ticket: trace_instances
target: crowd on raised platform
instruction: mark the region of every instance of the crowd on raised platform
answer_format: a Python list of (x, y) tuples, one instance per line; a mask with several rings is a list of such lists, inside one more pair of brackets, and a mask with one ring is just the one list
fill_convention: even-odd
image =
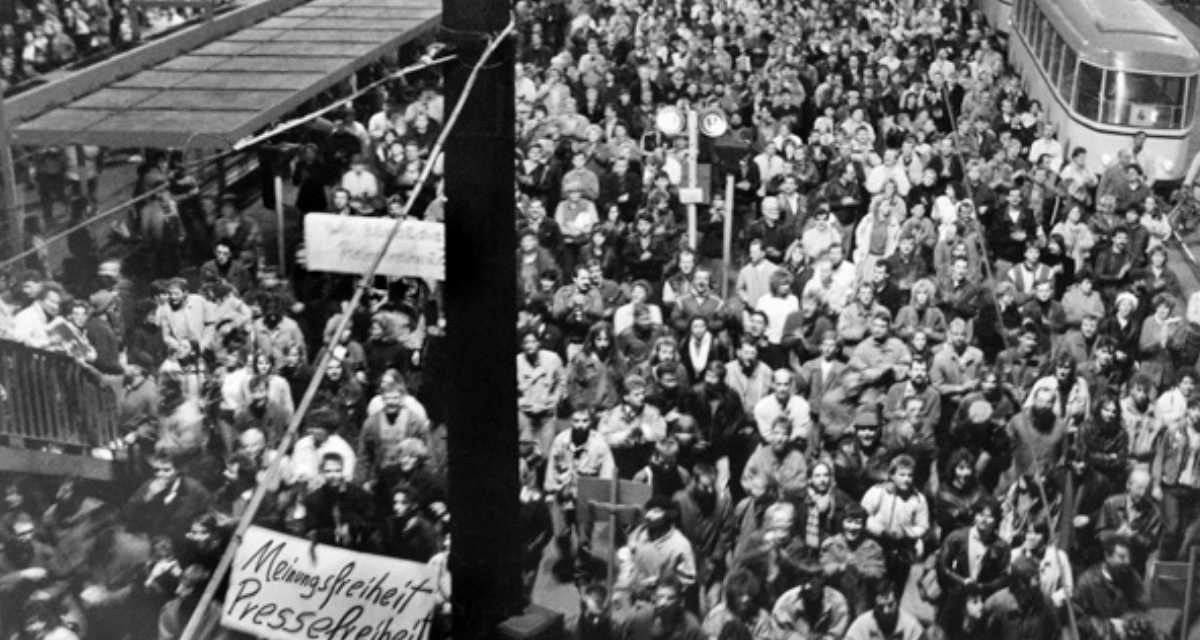
[[(534, 602), (548, 581), (578, 585), (582, 610), (571, 626), (579, 638), (969, 638), (1049, 640), (1067, 631), (1086, 639), (1153, 638), (1145, 576), (1152, 562), (1185, 559), (1200, 537), (1200, 293), (1184, 290), (1168, 261), (1168, 243), (1195, 220), (1190, 188), (1163, 197), (1142, 133), (1132, 137), (1101, 176), (1088, 170), (1088, 148), (1067, 148), (1005, 60), (1005, 41), (966, 0), (587, 2), (521, 0), (515, 7), (520, 36), (516, 76), (519, 317), (516, 321), (525, 589)], [(353, 279), (306, 271), (300, 259), (285, 281), (264, 267), (263, 232), (234, 199), (200, 196), (180, 157), (149, 160), (140, 189), (171, 185), (124, 221), (122, 259), (96, 257), (89, 237), (77, 235), (55, 284), (43, 260), (12, 278), (3, 316), (8, 338), (67, 352), (108, 381), (120, 398), (123, 442), (142, 481), (130, 495), (104, 505), (65, 480), (47, 511), (25, 481), (10, 484), (0, 536), (0, 632), (19, 638), (175, 639), (266, 465), (283, 455), (283, 471), (257, 521), (323, 543), (435, 564), (443, 576), (437, 635), (449, 635), (444, 434), (446, 363), (437, 282), (381, 278), (359, 308), (348, 308)], [(297, 212), (440, 220), (444, 198), (436, 159), (431, 183), (419, 184), (445, 115), (436, 81), (377, 93), (292, 138), (300, 151), (289, 165)], [(688, 241), (688, 143), (657, 131), (656, 116), (663, 106), (721, 110), (729, 130), (699, 155), (714, 166), (694, 245)], [(576, 491), (584, 476), (640, 480), (651, 494), (608, 557), (592, 541), (600, 510)], [(286, 451), (278, 445), (323, 349), (334, 354), (297, 442)], [(732, 219), (734, 261), (721, 257), (725, 219)], [(610, 591), (603, 565), (618, 563)]]
[(132, 7), (128, 0), (7, 0), (0, 8), (0, 80), (7, 85), (18, 85), (25, 81), (70, 64), (88, 59), (100, 53), (121, 50), (132, 44), (135, 38), (130, 19), (130, 14), (138, 16), (143, 37), (182, 24), (202, 12), (203, 8), (175, 7)]

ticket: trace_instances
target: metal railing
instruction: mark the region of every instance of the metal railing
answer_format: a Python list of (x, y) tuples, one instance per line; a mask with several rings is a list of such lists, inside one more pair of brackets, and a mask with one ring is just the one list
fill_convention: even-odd
[(65, 354), (33, 348), (18, 342), (0, 339), (0, 436), (53, 445), (95, 447), (119, 439), (117, 403), (113, 390), (103, 382), (98, 374)]

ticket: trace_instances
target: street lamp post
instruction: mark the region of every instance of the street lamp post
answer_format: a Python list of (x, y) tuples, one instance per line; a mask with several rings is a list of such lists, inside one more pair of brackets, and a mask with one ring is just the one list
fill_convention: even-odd
[(702, 111), (690, 106), (682, 108), (670, 106), (660, 109), (656, 116), (656, 126), (661, 133), (668, 136), (675, 136), (684, 133), (685, 129), (688, 137), (687, 162), (684, 184), (679, 190), (680, 201), (687, 206), (688, 244), (694, 251), (698, 244), (698, 228), (697, 205), (704, 203), (704, 189), (699, 186), (699, 142), (701, 133), (710, 138), (717, 138), (724, 134), (727, 128), (727, 121), (723, 112), (715, 108)]

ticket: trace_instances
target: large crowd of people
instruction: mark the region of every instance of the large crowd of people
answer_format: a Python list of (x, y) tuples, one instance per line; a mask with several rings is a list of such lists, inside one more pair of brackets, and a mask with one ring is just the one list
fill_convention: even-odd
[[(578, 585), (581, 609), (572, 632), (585, 639), (971, 638), (1050, 640), (1067, 631), (1087, 640), (1155, 637), (1144, 578), (1151, 562), (1183, 560), (1200, 541), (1200, 293), (1184, 291), (1168, 260), (1167, 240), (1195, 221), (1189, 188), (1164, 197), (1139, 133), (1099, 176), (1089, 169), (1089, 149), (1064, 147), (1053, 123), (1005, 61), (1006, 40), (965, 0), (589, 2), (517, 1), (517, 329), (523, 565), (527, 599), (547, 580)], [(350, 308), (353, 278), (308, 272), (301, 257), (284, 279), (265, 266), (263, 232), (235, 198), (201, 194), (178, 157), (149, 158), (138, 189), (171, 185), (124, 221), (120, 258), (99, 255), (87, 234), (71, 236), (73, 257), (56, 273), (37, 255), (11, 282), (0, 316), (7, 338), (68, 353), (113, 388), (135, 481), (125, 494), (92, 496), (78, 479), (10, 481), (0, 513), (0, 634), (22, 639), (173, 640), (181, 631), (265, 468), (277, 460), (284, 470), (255, 521), (320, 543), (434, 564), (440, 574), (437, 636), (449, 636), (444, 421), (446, 371), (438, 282), (379, 278), (359, 308)], [(427, 185), (418, 182), (444, 120), (444, 104), (433, 79), (377, 94), (298, 134), (290, 171), (296, 212), (441, 220), (440, 170)], [(654, 120), (663, 106), (722, 110), (729, 131), (697, 152), (714, 169), (689, 242), (687, 138), (661, 135)], [(606, 516), (579, 482), (587, 477), (640, 481), (650, 496), (631, 518), (618, 519), (617, 549), (592, 543)], [(279, 445), (322, 352), (333, 353), (297, 442)], [(721, 257), (725, 220), (732, 220), (733, 263)]]

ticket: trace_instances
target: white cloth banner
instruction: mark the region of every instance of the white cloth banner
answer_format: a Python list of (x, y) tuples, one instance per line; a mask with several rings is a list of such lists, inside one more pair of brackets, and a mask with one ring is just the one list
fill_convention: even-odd
[[(305, 257), (308, 270), (360, 274), (365, 272), (381, 249), (394, 224), (394, 219), (346, 216), (310, 213), (305, 216)], [(445, 280), (445, 232), (443, 223), (406, 220), (393, 240), (377, 274), (394, 277), (409, 276), (437, 280)]]
[(222, 624), (227, 627), (269, 640), (292, 640), (299, 638), (382, 640), (420, 640), (426, 636), (435, 604), (435, 572), (427, 565), (320, 545), (314, 551), (310, 541), (252, 526), (247, 531), (235, 555), (229, 588), (222, 611)]

